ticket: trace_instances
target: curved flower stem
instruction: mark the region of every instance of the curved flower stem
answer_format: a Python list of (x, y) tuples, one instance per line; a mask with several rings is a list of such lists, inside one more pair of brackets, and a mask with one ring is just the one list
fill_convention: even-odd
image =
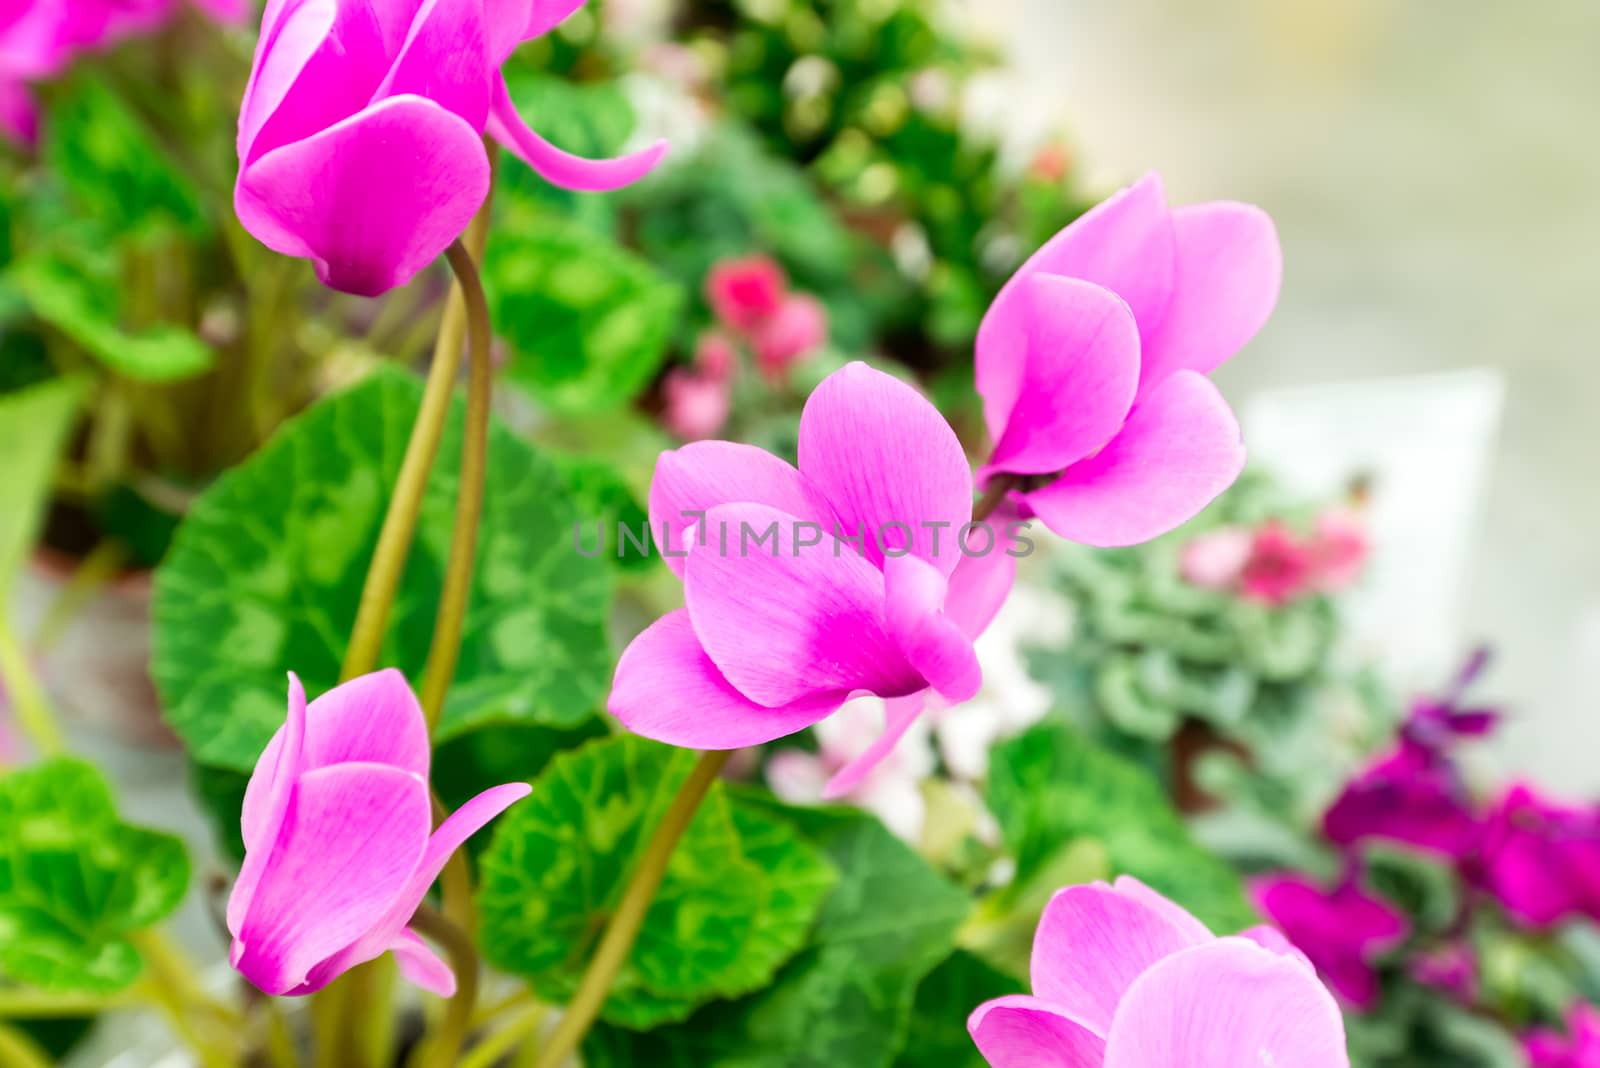
[[(448, 416), (454, 386), (459, 374), (465, 339), (466, 303), (459, 284), (453, 287), (443, 311), (422, 404), (417, 416), (362, 591), (356, 619), (341, 670), (341, 681), (368, 673), (377, 666), (388, 619), (412, 541), (426, 488)], [(487, 240), (489, 216), (487, 200), (464, 236), (465, 243), (480, 253)]]
[(50, 710), (48, 702), (23, 649), (5, 618), (0, 615), (0, 685), (9, 695), (18, 720), (41, 756), (49, 757), (62, 752), (65, 747), (64, 740)]
[(992, 479), (980, 500), (974, 505), (971, 522), (977, 523), (986, 519), (998, 509), (1012, 490), (1017, 488), (1023, 481), (1020, 477), (1010, 474), (1001, 474)]
[(479, 981), (478, 958), (470, 933), (427, 905), (422, 905), (414, 915), (411, 924), (416, 930), (441, 944), (450, 960), (458, 985), (456, 995), (449, 1000), (443, 1025), (438, 1034), (418, 1048), (411, 1063), (422, 1068), (454, 1068), (460, 1049), (466, 1038), (473, 1014)]
[(573, 997), (536, 1063), (536, 1068), (558, 1068), (578, 1048), (602, 1008), (615, 977), (629, 955), (675, 849), (715, 779), (731, 756), (731, 751), (703, 751), (649, 841)]
[(469, 363), (467, 407), (452, 542), (440, 597), (433, 638), (421, 686), (420, 699), (431, 732), (437, 727), (459, 658), (461, 637), (474, 571), (486, 476), (492, 381), (491, 346), (492, 337), (485, 294), (472, 256), (458, 240), (445, 253), (464, 297), (469, 338)]

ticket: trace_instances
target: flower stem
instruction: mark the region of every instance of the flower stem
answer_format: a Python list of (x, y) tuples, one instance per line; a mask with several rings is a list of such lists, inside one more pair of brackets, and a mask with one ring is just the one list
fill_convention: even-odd
[(64, 751), (65, 743), (52, 715), (47, 701), (25, 653), (6, 619), (0, 613), (0, 685), (8, 693), (18, 720), (41, 756), (49, 757)]
[(536, 1068), (558, 1068), (578, 1048), (602, 1008), (614, 980), (629, 955), (675, 849), (715, 779), (731, 755), (730, 751), (710, 751), (702, 753), (648, 842), (573, 997), (536, 1063)]
[(419, 698), (431, 732), (436, 729), (459, 658), (461, 638), (474, 571), (486, 477), (492, 381), (490, 320), (485, 294), (472, 256), (458, 240), (445, 253), (464, 299), (469, 337), (469, 362), (466, 422), (461, 449), (461, 468), (451, 546), (433, 636)]
[(984, 493), (973, 509), (971, 522), (978, 523), (986, 519), (998, 509), (1010, 492), (1021, 484), (1022, 479), (1013, 474), (1001, 474), (992, 479)]
[(410, 921), (418, 932), (440, 943), (445, 950), (457, 979), (457, 993), (448, 1002), (444, 1022), (438, 1034), (419, 1047), (411, 1063), (419, 1068), (454, 1068), (473, 1016), (479, 981), (478, 956), (470, 934), (442, 914), (423, 904)]
[(493, 1068), (521, 1042), (536, 1035), (548, 1015), (548, 1007), (535, 1003), (527, 1006), (501, 1028), (491, 1034), (467, 1053), (460, 1063), (459, 1068)]
[[(389, 616), (411, 544), (428, 481), (448, 417), (454, 386), (459, 374), (465, 340), (466, 304), (459, 284), (453, 287), (443, 311), (422, 404), (417, 416), (362, 591), (356, 619), (341, 671), (341, 681), (371, 672), (377, 666)], [(489, 212), (487, 200), (464, 236), (465, 243), (480, 251), (486, 244)]]

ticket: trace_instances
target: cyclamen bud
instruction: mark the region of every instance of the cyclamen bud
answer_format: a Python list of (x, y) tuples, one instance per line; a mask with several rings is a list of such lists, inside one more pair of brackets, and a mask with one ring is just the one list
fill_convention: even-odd
[(467, 838), (531, 790), (522, 782), (495, 787), (476, 796), (434, 830), (428, 780), (430, 744), (423, 711), (399, 671), (385, 670), (349, 681), (307, 705), (300, 679), (290, 674), (288, 721), (267, 745), (248, 784), (241, 815), (246, 856), (227, 906), (227, 925), (233, 937), (229, 961), (264, 993), (293, 996), (314, 993), (349, 969), (392, 950), (406, 979), (443, 997), (455, 993), (454, 973), (407, 925), (449, 857)]

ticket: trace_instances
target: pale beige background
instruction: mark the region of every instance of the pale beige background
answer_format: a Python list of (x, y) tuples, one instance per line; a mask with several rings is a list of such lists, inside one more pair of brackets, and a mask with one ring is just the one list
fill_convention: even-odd
[(1491, 681), (1518, 713), (1498, 755), (1507, 768), (1529, 770), (1571, 793), (1600, 795), (1600, 4), (1592, 0), (1021, 0), (969, 4), (1010, 43), (1019, 59), (1025, 128), (1066, 115), (1085, 167), (1108, 185), (1156, 167), (1177, 199), (1229, 197), (1261, 202), (1277, 217), (1286, 249), (1286, 286), (1278, 314), (1258, 341), (1219, 376), (1242, 406), (1257, 389), (1469, 368), (1495, 369), (1506, 383), (1504, 421), (1490, 462), (1481, 519), (1466, 533), (1458, 618), (1400, 622), (1491, 639), (1503, 653)]

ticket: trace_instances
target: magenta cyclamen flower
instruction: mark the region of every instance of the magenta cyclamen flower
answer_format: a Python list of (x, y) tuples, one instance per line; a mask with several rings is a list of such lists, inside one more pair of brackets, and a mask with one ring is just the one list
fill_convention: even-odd
[(1282, 258), (1272, 221), (1249, 205), (1221, 202), (1169, 209), (1160, 179), (1153, 174), (1091, 210), (1042, 247), (1008, 282), (983, 320), (976, 340), (976, 383), (995, 450), (980, 479), (1004, 475), (1039, 477), (1045, 485), (1020, 494), (1028, 507), (1055, 533), (1074, 541), (1103, 546), (1135, 544), (1164, 533), (1189, 519), (1236, 479), (1245, 461), (1238, 426), (1226, 402), (1205, 375), (1240, 349), (1263, 326), (1278, 298)]
[(518, 116), (498, 68), (520, 42), (546, 33), (580, 6), (583, 0), (269, 0), (239, 122), (236, 209), (245, 228), (274, 251), (313, 260), (320, 280), (337, 289), (373, 296), (404, 282), (448, 247), (482, 204), (489, 185), (489, 164), (480, 140), (486, 131), (552, 183), (571, 189), (597, 191), (623, 186), (647, 173), (665, 153), (663, 144), (619, 160), (587, 161), (567, 154), (536, 135)]
[(1284, 874), (1256, 880), (1251, 888), (1258, 908), (1281, 929), (1285, 937), (1309, 958), (1332, 988), (1356, 1008), (1366, 1010), (1376, 1006), (1380, 991), (1374, 960), (1402, 942), (1409, 932), (1409, 923), (1402, 912), (1347, 879), (1332, 891), (1326, 891), (1304, 876)]
[[(798, 469), (753, 446), (718, 441), (691, 444), (659, 458), (648, 501), (653, 534), (668, 564), (684, 581), (687, 607), (663, 616), (630, 644), (617, 667), (609, 708), (630, 731), (675, 745), (722, 750), (756, 745), (799, 731), (833, 713), (855, 693), (898, 699), (931, 691), (954, 703), (975, 694), (981, 678), (971, 640), (995, 614), (1013, 575), (1004, 531), (974, 528), (960, 548), (955, 541), (972, 514), (972, 480), (961, 445), (936, 409), (909, 386), (857, 362), (824, 379), (807, 401), (799, 425)], [(897, 702), (883, 737), (832, 779), (831, 796), (852, 790), (909, 726), (922, 702)]]
[(1479, 863), (1482, 882), (1512, 916), (1531, 927), (1549, 927), (1573, 916), (1588, 915), (1600, 918), (1600, 811), (1559, 805), (1542, 797), (1528, 784), (1516, 783), (1509, 787), (1488, 816)]
[(970, 1016), (968, 1029), (990, 1066), (1000, 1068), (1347, 1068), (1343, 1022), (1337, 1005), (1308, 963), (1269, 929), (1219, 939), (1185, 910), (1126, 876), (1113, 885), (1095, 884), (1061, 890), (1048, 905), (1036, 933), (1031, 962), (1032, 996), (1009, 996), (985, 1003)]
[(1568, 1010), (1566, 1034), (1546, 1029), (1533, 1030), (1523, 1037), (1523, 1047), (1531, 1068), (1600, 1068), (1600, 1010), (1584, 1001), (1577, 1001)]
[(1448, 858), (1461, 859), (1471, 854), (1479, 844), (1481, 826), (1462, 778), (1447, 754), (1403, 736), (1396, 748), (1373, 763), (1349, 783), (1324, 814), (1323, 827), (1327, 839), (1348, 847), (1364, 840), (1384, 840), (1402, 843)]
[(344, 683), (307, 706), (301, 682), (291, 673), (287, 722), (267, 745), (249, 782), (241, 814), (246, 856), (227, 906), (232, 964), (263, 992), (276, 995), (312, 994), (349, 969), (393, 950), (406, 979), (443, 997), (454, 994), (453, 972), (407, 925), (451, 853), (501, 811), (530, 792), (525, 783), (503, 785), (481, 793), (433, 830), (428, 780), (430, 746), (423, 711), (400, 673), (385, 670)]

